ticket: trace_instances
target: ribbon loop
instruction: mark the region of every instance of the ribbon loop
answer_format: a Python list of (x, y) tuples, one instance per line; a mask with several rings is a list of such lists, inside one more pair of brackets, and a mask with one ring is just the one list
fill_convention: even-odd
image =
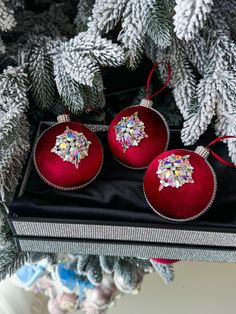
[[(162, 92), (167, 86), (170, 81), (172, 72), (170, 64), (164, 61), (161, 62), (156, 64), (155, 63), (152, 69), (149, 74), (147, 81), (146, 88), (146, 99), (150, 100)], [(166, 80), (162, 87), (158, 91), (154, 93), (149, 95), (150, 89), (150, 84), (152, 76), (155, 70), (160, 64), (166, 64), (167, 66), (168, 71), (168, 75)]]
[(226, 139), (236, 139), (236, 137), (234, 136), (223, 136), (218, 138), (217, 138), (211, 142), (207, 145), (207, 148), (209, 148), (210, 153), (220, 162), (225, 165), (231, 167), (235, 167), (235, 165), (234, 164), (229, 162), (221, 157), (213, 151), (210, 147), (211, 146), (212, 146), (218, 142), (222, 141)]

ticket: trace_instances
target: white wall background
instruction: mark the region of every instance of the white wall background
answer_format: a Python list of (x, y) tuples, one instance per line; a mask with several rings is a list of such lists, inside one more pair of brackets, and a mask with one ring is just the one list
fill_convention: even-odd
[(228, 314), (232, 314), (236, 313), (236, 264), (178, 262), (175, 266), (175, 280), (173, 284), (165, 285), (157, 274), (153, 274), (145, 278), (142, 288), (142, 290), (138, 296), (126, 296), (117, 303), (116, 307), (110, 310), (109, 314), (132, 314), (150, 314), (154, 313), (169, 314)]
[[(157, 274), (147, 275), (144, 281), (141, 292), (137, 296), (127, 295), (117, 302), (114, 308), (110, 309), (109, 314), (150, 314), (154, 313), (169, 314), (213, 314), (232, 314), (236, 313), (236, 264), (178, 262), (175, 266), (175, 271), (176, 275), (174, 283), (166, 286)], [(40, 300), (35, 300), (33, 295), (29, 292), (25, 292), (19, 288), (13, 286), (8, 282), (2, 282), (0, 285), (0, 314), (47, 314), (44, 302), (40, 304)], [(33, 310), (33, 306), (39, 309), (38, 311)], [(41, 310), (37, 307), (41, 306)]]

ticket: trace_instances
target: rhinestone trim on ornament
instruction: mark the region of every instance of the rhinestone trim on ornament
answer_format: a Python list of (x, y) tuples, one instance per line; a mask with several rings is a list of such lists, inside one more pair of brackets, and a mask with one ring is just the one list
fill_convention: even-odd
[(127, 149), (133, 146), (138, 146), (142, 139), (147, 138), (148, 136), (145, 132), (145, 127), (144, 123), (140, 120), (138, 116), (138, 112), (136, 112), (130, 116), (122, 117), (118, 124), (114, 126), (116, 134), (116, 140), (120, 142), (123, 148), (124, 153)]
[(160, 181), (159, 191), (160, 191), (165, 187), (169, 187), (167, 186), (178, 188), (182, 186), (187, 183), (194, 183), (194, 180), (192, 178), (192, 174), (194, 169), (191, 165), (189, 161), (189, 159), (190, 155), (181, 156), (179, 155), (171, 154), (171, 155), (163, 159), (159, 160), (159, 164), (158, 167), (157, 172), (156, 172)]
[(61, 134), (56, 137), (56, 141), (55, 145), (51, 150), (51, 152), (57, 154), (63, 161), (67, 161), (70, 162), (75, 165), (76, 169), (78, 169), (80, 161), (85, 158), (88, 154), (89, 147), (91, 144), (84, 135), (84, 134), (76, 131), (70, 130), (68, 126), (67, 126), (65, 131)]

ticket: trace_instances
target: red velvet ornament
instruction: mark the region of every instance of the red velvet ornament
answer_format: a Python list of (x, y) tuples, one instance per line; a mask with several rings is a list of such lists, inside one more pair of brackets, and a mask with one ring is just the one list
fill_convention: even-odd
[[(217, 139), (209, 144), (207, 148), (200, 146), (194, 151), (182, 149), (176, 149), (164, 152), (156, 157), (151, 163), (146, 171), (144, 178), (144, 192), (148, 203), (155, 212), (164, 218), (175, 221), (186, 221), (194, 219), (201, 215), (210, 207), (214, 200), (217, 186), (216, 177), (213, 169), (206, 159), (210, 152), (220, 161), (229, 166), (234, 166), (234, 165), (224, 160), (210, 150), (210, 146), (222, 139), (232, 138), (229, 136)], [(179, 168), (179, 163), (183, 157), (186, 159), (184, 168)], [(168, 164), (174, 157), (175, 163), (172, 162), (170, 168), (168, 168)], [(171, 174), (178, 173), (177, 180), (175, 179), (176, 177)], [(187, 167), (187, 173), (184, 171), (185, 167)], [(178, 188), (174, 185), (170, 184), (178, 184)], [(179, 180), (181, 173), (183, 176)]]
[[(96, 134), (89, 129), (83, 124), (69, 121), (69, 116), (65, 115), (59, 116), (58, 121), (64, 121), (52, 126), (42, 133), (37, 142), (34, 149), (34, 163), (37, 171), (42, 179), (48, 184), (58, 189), (67, 190), (73, 190), (81, 188), (92, 182), (97, 176), (102, 168), (103, 160), (103, 151), (102, 146)], [(55, 153), (51, 151), (55, 145), (57, 137), (61, 135), (68, 128), (72, 131), (81, 133), (89, 142), (88, 155), (81, 159), (80, 160), (77, 166), (69, 161), (65, 161)]]
[(163, 264), (173, 264), (179, 261), (180, 260), (173, 259), (169, 259), (155, 258), (150, 258), (150, 260), (151, 260), (158, 263)]
[[(166, 82), (160, 90), (149, 96), (150, 81), (155, 69), (159, 65), (154, 65), (153, 69), (152, 69), (148, 78), (146, 92), (146, 98), (141, 101), (140, 105), (128, 107), (117, 114), (111, 123), (108, 132), (108, 142), (113, 156), (121, 163), (129, 168), (138, 169), (146, 168), (157, 155), (166, 150), (169, 140), (169, 128), (163, 116), (157, 111), (152, 108), (152, 98), (164, 90), (170, 80), (171, 74), (171, 69), (168, 63), (168, 77)], [(132, 130), (132, 126), (129, 126), (129, 121), (136, 118), (139, 119), (132, 122), (134, 123), (138, 121), (135, 126), (139, 128), (141, 134), (138, 139), (134, 138), (130, 145), (124, 138), (125, 134), (131, 134)], [(119, 130), (120, 123), (121, 125)]]

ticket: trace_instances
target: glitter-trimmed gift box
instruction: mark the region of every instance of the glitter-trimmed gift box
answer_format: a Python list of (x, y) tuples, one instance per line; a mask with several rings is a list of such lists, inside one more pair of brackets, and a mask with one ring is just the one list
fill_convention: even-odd
[[(155, 214), (146, 202), (143, 192), (143, 180), (144, 170), (135, 171), (124, 167), (114, 159), (107, 146), (107, 126), (90, 125), (89, 127), (96, 132), (102, 143), (104, 150), (104, 164), (101, 172), (95, 181), (85, 188), (75, 191), (59, 191), (47, 185), (38, 175), (34, 167), (31, 154), (16, 196), (11, 205), (8, 219), (17, 242), (22, 250), (90, 254), (98, 254), (149, 257), (158, 256), (158, 257), (191, 260), (228, 261), (236, 261), (236, 183), (235, 172), (211, 158), (209, 160), (216, 172), (218, 183), (218, 192), (214, 203), (207, 213), (193, 221), (178, 223), (170, 222)], [(171, 130), (170, 148), (182, 147), (179, 130)], [(204, 145), (208, 143), (215, 137), (209, 130), (191, 149), (195, 149), (197, 145)], [(216, 146), (216, 151), (223, 157), (227, 157), (227, 150), (225, 145), (221, 143)], [(36, 138), (53, 123), (41, 122)]]

